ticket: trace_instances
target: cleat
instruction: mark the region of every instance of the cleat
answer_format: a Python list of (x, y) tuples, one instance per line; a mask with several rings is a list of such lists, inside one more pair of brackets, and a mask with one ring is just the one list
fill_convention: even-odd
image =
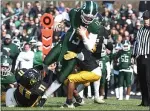
[(141, 92), (139, 92), (135, 94), (138, 96), (141, 96)]
[(74, 104), (68, 105), (70, 104), (65, 103), (64, 105), (59, 108), (75, 108)]
[(76, 101), (74, 104), (75, 107), (79, 106), (83, 106), (85, 103), (86, 102), (82, 99), (81, 101)]
[(94, 101), (96, 103), (102, 104), (106, 102), (100, 98), (95, 98)]
[(123, 98), (119, 98), (118, 100), (123, 100)]
[(46, 98), (42, 98), (39, 100), (39, 104), (36, 106), (40, 107), (43, 107), (47, 99)]

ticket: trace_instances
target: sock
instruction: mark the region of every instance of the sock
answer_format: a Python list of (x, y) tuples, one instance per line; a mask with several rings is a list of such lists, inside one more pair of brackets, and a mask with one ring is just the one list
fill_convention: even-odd
[(91, 86), (89, 84), (88, 89), (87, 96), (90, 97), (92, 97), (91, 90)]
[(80, 97), (83, 98), (84, 98), (83, 94), (84, 96), (83, 92), (85, 92), (83, 90), (79, 92)]
[(100, 78), (99, 80), (94, 82), (94, 90), (95, 96), (94, 94), (95, 98), (99, 98), (99, 92), (100, 82)]
[(73, 103), (72, 99), (67, 99), (66, 102), (67, 104), (71, 105)]
[(115, 88), (116, 99), (117, 98), (119, 98), (119, 88)]
[(126, 95), (126, 100), (129, 100), (130, 96), (131, 95)]
[(82, 84), (80, 84), (79, 86), (78, 84), (77, 91), (78, 93), (84, 89), (86, 87)]
[(119, 99), (123, 99), (123, 87), (119, 87), (119, 96), (120, 94)]
[[(48, 97), (56, 91), (61, 85), (61, 83), (59, 83), (56, 79), (46, 91), (44, 95), (47, 97)], [(43, 97), (42, 96), (42, 98), (43, 98)]]

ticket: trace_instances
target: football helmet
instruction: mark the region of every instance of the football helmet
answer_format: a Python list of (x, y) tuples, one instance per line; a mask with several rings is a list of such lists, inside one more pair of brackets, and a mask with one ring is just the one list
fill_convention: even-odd
[(12, 62), (11, 58), (10, 57), (6, 55), (2, 55), (1, 58), (1, 75), (3, 76), (7, 76), (11, 74)]
[(81, 18), (83, 23), (88, 24), (92, 23), (92, 22), (96, 17), (98, 13), (98, 6), (95, 2), (91, 1), (86, 1), (83, 5), (81, 9)]
[(120, 43), (118, 43), (116, 44), (114, 50), (115, 48), (115, 53), (122, 49), (122, 44)]
[(12, 44), (13, 43), (18, 46), (19, 50), (20, 48), (20, 40), (16, 37), (12, 40)]
[(124, 51), (129, 51), (131, 47), (131, 45), (129, 41), (128, 40), (124, 40), (122, 43), (123, 47), (122, 45)]
[(29, 70), (25, 71), (24, 76), (24, 78), (26, 82), (23, 86), (28, 89), (32, 88), (35, 84), (38, 84), (36, 83), (42, 80), (42, 77), (40, 73), (36, 70), (32, 68), (33, 69), (27, 69)]

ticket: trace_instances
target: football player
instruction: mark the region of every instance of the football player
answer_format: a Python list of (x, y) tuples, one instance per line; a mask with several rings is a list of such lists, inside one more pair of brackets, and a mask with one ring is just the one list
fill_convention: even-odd
[(119, 93), (120, 97), (119, 95), (119, 100), (123, 100), (123, 90), (124, 80), (127, 87), (126, 98), (126, 100), (129, 100), (131, 88), (131, 77), (132, 73), (131, 66), (131, 45), (129, 41), (128, 40), (124, 40), (122, 43), (123, 49), (118, 52), (117, 56), (116, 56), (119, 61), (118, 68), (119, 66)]
[(102, 73), (102, 77), (100, 81), (100, 98), (103, 103), (106, 102), (102, 99), (104, 99), (104, 90), (105, 84), (107, 79), (108, 82), (110, 79), (110, 69), (111, 71), (110, 64), (110, 60), (107, 54), (107, 50), (105, 46), (103, 46), (102, 50), (101, 57), (98, 61), (100, 68), (101, 66)]
[(5, 55), (2, 55), (1, 58), (1, 91), (2, 91), (1, 95), (2, 93), (1, 97), (1, 101), (4, 102), (5, 100), (5, 92), (10, 88), (11, 88), (15, 87), (17, 83), (16, 82), (15, 76), (11, 71), (12, 65), (12, 61), (9, 56)]
[(116, 99), (119, 99), (119, 73), (118, 60), (117, 61), (116, 56), (120, 49), (121, 51), (122, 47), (122, 44), (120, 43), (116, 43), (116, 45), (114, 46), (113, 55), (112, 59), (113, 57), (113, 63), (112, 61), (113, 66), (113, 70), (114, 80), (114, 85), (115, 89)]
[[(43, 95), (47, 88), (49, 84), (48, 82), (50, 82), (43, 79), (43, 81), (41, 75), (37, 70), (33, 69), (28, 69), (22, 68), (24, 69), (19, 69), (16, 74), (16, 79), (18, 84), (17, 88), (11, 88), (7, 90), (6, 95), (6, 106), (9, 107), (14, 107), (18, 106), (25, 107), (32, 107), (36, 105), (39, 100), (39, 98)], [(48, 76), (47, 77), (48, 79)]]
[(44, 65), (48, 66), (49, 65), (55, 62), (60, 63), (61, 63), (61, 67), (59, 72), (57, 73), (58, 77), (51, 85), (42, 97), (43, 99), (39, 105), (39, 106), (43, 106), (48, 96), (50, 96), (53, 92), (57, 90), (72, 71), (77, 62), (77, 60), (75, 59), (66, 60), (64, 59), (64, 55), (69, 51), (77, 53), (80, 53), (81, 51), (84, 47), (88, 50), (92, 51), (96, 42), (96, 40), (99, 32), (100, 34), (104, 29), (104, 27), (100, 25), (99, 21), (95, 19), (98, 13), (98, 7), (96, 3), (92, 1), (86, 1), (82, 7), (78, 9), (73, 9), (69, 12), (69, 16), (71, 25), (71, 27), (66, 34), (63, 41), (62, 41), (53, 48), (49, 53), (44, 60)]

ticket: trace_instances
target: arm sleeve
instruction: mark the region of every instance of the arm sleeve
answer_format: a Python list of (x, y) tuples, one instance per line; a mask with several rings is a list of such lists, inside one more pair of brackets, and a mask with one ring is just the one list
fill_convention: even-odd
[(111, 71), (111, 67), (110, 62), (108, 62), (106, 63), (107, 75), (110, 75)]

